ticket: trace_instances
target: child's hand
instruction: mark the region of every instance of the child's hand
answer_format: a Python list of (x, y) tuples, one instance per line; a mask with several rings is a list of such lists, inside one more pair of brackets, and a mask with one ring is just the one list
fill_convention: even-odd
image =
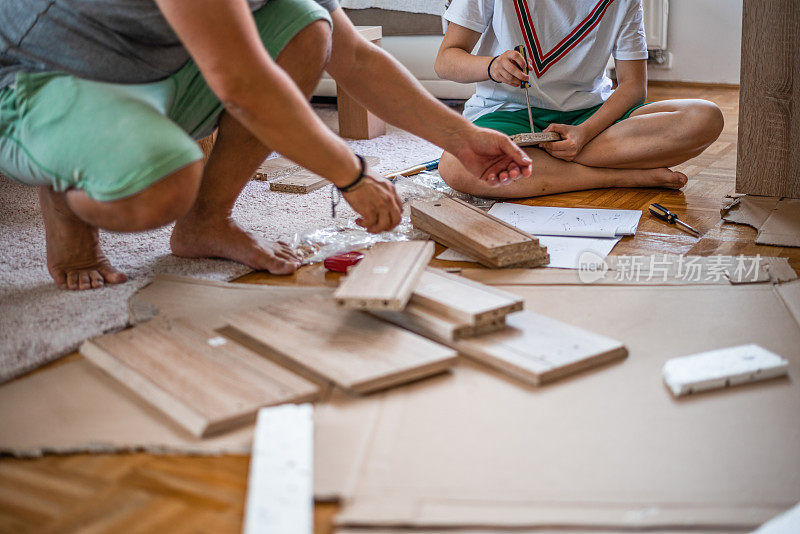
[[(500, 82), (516, 87), (520, 87), (521, 83), (528, 80), (529, 76), (524, 73), (525, 62), (523, 56), (518, 52), (514, 50), (508, 50), (499, 56), (492, 62), (490, 70), (491, 77)], [(528, 69), (532, 69), (532, 66), (529, 62)]]
[(555, 132), (561, 135), (562, 141), (557, 141), (541, 143), (540, 146), (552, 156), (567, 161), (573, 161), (578, 155), (584, 146), (588, 141), (588, 137), (583, 129), (580, 125), (569, 125), (552, 123), (543, 132)]

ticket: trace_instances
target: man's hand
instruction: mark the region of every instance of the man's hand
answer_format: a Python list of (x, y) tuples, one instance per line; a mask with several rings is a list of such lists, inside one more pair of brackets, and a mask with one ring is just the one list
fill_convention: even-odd
[(568, 125), (552, 123), (543, 132), (555, 132), (561, 135), (562, 141), (557, 141), (541, 143), (540, 146), (552, 156), (567, 161), (573, 161), (578, 155), (588, 141), (590, 140), (585, 130), (579, 125)]
[[(514, 87), (519, 87), (523, 81), (528, 81), (529, 77), (524, 71), (525, 64), (525, 60), (521, 54), (514, 50), (508, 50), (497, 57), (491, 64), (489, 71), (493, 79)], [(528, 70), (533, 69), (532, 64), (528, 63)]]
[(521, 178), (530, 176), (532, 171), (532, 161), (521, 148), (511, 141), (509, 137), (492, 129), (471, 127), (467, 132), (459, 132), (458, 137), (460, 144), (455, 150), (447, 150), (454, 155), (466, 169), (487, 183), (496, 186)]
[(392, 229), (400, 223), (402, 212), (402, 204), (391, 182), (383, 177), (368, 171), (361, 184), (350, 192), (342, 195), (355, 211), (362, 216), (355, 221), (358, 225), (363, 227), (371, 233), (378, 233)]

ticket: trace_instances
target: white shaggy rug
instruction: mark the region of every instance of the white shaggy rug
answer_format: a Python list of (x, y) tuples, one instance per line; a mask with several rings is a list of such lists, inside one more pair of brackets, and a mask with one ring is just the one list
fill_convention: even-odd
[[(169, 248), (170, 227), (148, 232), (132, 234), (101, 233), (102, 247), (112, 263), (128, 275), (128, 283), (95, 290), (77, 292), (61, 290), (54, 285), (46, 269), (44, 232), (35, 188), (23, 186), (0, 176), (0, 383), (8, 380), (75, 350), (84, 339), (124, 327), (129, 321), (127, 300), (139, 288), (147, 284), (155, 273), (170, 273), (219, 280), (230, 280), (249, 271), (246, 267), (229, 261), (181, 259), (171, 255)], [(329, 187), (304, 195), (270, 192), (266, 182), (251, 181), (244, 190), (235, 208), (234, 217), (246, 229), (273, 239), (291, 240), (295, 234), (308, 232), (318, 227), (346, 223), (354, 218), (354, 212), (342, 202), (338, 208), (336, 221), (331, 219)], [(440, 157), (440, 149), (412, 135), (390, 127), (387, 135), (372, 140), (348, 142), (359, 154), (379, 156), (378, 171), (389, 172)], [(323, 118), (335, 130), (336, 112), (332, 105), (314, 105)]]

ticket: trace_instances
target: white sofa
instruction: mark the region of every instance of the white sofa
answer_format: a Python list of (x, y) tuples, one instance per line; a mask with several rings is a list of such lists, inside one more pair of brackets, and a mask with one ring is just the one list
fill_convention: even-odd
[[(425, 88), (438, 98), (445, 99), (466, 99), (472, 96), (475, 90), (475, 84), (462, 84), (446, 80), (440, 80), (434, 71), (434, 63), (436, 55), (442, 40), (442, 36), (427, 35), (419, 36), (387, 36), (382, 38), (382, 47), (396, 58), (422, 83)], [(315, 91), (314, 96), (336, 96), (336, 90), (334, 82), (326, 73)]]

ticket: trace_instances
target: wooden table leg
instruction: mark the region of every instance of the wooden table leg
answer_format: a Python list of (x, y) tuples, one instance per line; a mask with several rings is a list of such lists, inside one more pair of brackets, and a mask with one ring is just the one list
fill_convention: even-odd
[[(343, 137), (358, 139), (370, 139), (386, 134), (386, 127), (384, 121), (369, 112), (349, 95), (337, 84), (337, 103), (339, 122), (339, 134)], [(380, 46), (381, 38), (370, 40), (375, 45)]]

